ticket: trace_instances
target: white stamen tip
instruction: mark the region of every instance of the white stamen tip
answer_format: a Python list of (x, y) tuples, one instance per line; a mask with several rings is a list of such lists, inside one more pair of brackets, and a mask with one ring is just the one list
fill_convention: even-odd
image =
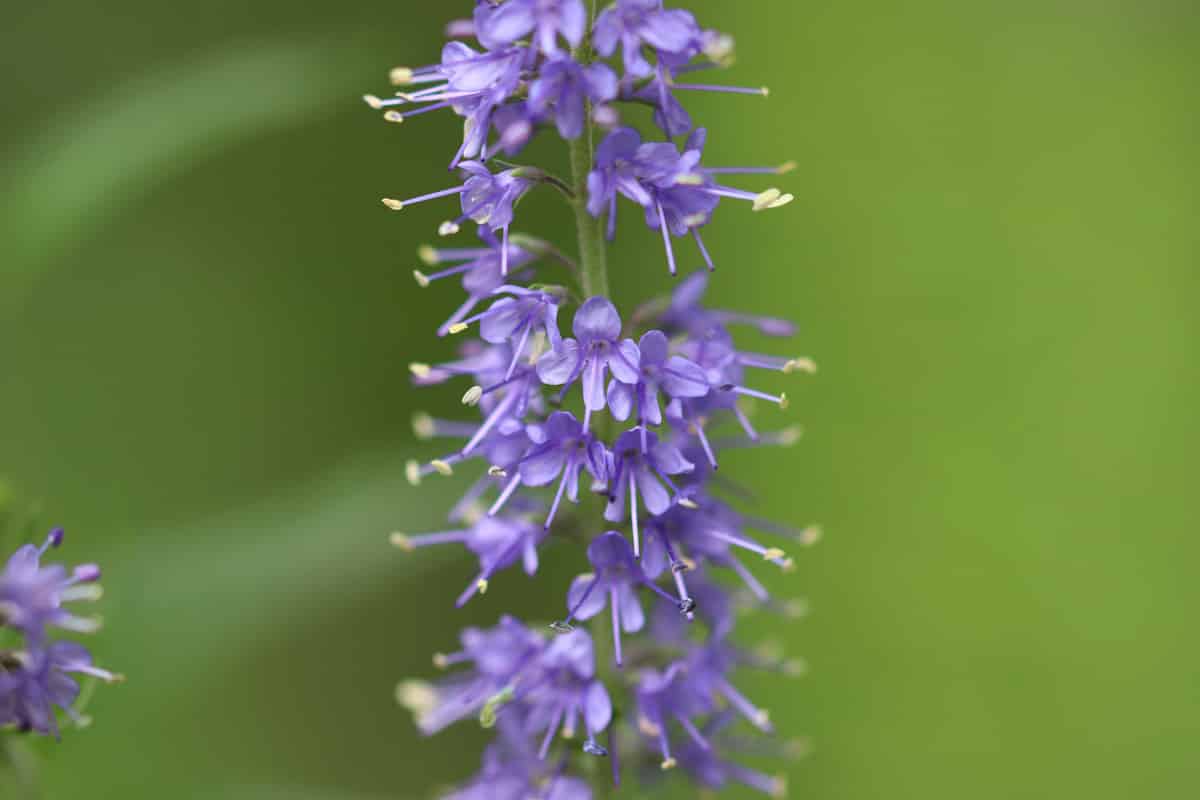
[(705, 223), (710, 216), (706, 213), (701, 212), (687, 216), (683, 220), (685, 225), (689, 228), (699, 227)]
[(785, 363), (783, 369), (783, 373), (790, 374), (797, 371), (803, 372), (814, 375), (817, 371), (817, 365), (811, 358), (803, 357), (792, 359)]
[(772, 781), (769, 793), (773, 798), (785, 798), (788, 792), (788, 788), (786, 778), (782, 776), (775, 776)]
[(776, 168), (776, 174), (787, 174), (797, 169), (798, 165), (796, 161), (790, 161), (785, 162)]
[(703, 175), (692, 173), (687, 173), (677, 177), (675, 181), (675, 185), (686, 185), (690, 186), (701, 185), (704, 183), (704, 179)]
[(436, 459), (430, 462), (430, 466), (437, 472), (444, 477), (448, 477), (453, 475), (453, 467), (447, 462), (442, 460)]
[(803, 429), (800, 425), (795, 425), (782, 430), (778, 435), (778, 441), (783, 446), (792, 446), (799, 442), (803, 434)]
[(444, 237), (451, 236), (458, 233), (460, 229), (459, 225), (452, 221), (447, 221), (440, 224), (438, 231), (438, 235)]
[(655, 723), (645, 716), (639, 715), (637, 722), (637, 726), (640, 732), (649, 737), (654, 738), (659, 736), (661, 732), (661, 728)]
[(802, 598), (794, 598), (787, 601), (782, 608), (783, 613), (790, 618), (797, 619), (807, 616), (809, 610), (807, 601)]
[(365, 103), (372, 108), (378, 110), (382, 108), (382, 101), (377, 95), (367, 94), (362, 98)]
[(400, 124), (404, 122), (405, 118), (403, 114), (394, 110), (388, 110), (383, 116), (384, 120), (391, 123)]
[(397, 685), (395, 694), (397, 701), (400, 705), (413, 712), (419, 714), (429, 710), (436, 706), (437, 700), (437, 693), (433, 686), (423, 681), (413, 680), (404, 680)]
[(767, 548), (762, 554), (763, 560), (772, 561), (785, 558), (787, 554), (782, 549), (776, 548)]
[(693, 510), (698, 509), (699, 505), (695, 501), (687, 497), (683, 497), (678, 500), (679, 505), (685, 508)]
[(561, 736), (563, 739), (570, 740), (574, 738), (576, 734), (575, 728), (565, 724), (561, 731)]
[(408, 483), (413, 486), (418, 486), (421, 482), (421, 477), (420, 466), (418, 462), (414, 460), (408, 460), (405, 466), (405, 473)]
[(765, 97), (770, 96), (770, 91), (769, 87), (760, 87), (760, 94)]
[(507, 477), (508, 473), (501, 467), (493, 465), (488, 468), (488, 475), (492, 477), (501, 477), (499, 478)]
[(389, 537), (390, 544), (395, 547), (406, 552), (411, 552), (415, 549), (411, 540), (406, 534), (399, 532), (392, 532)]
[(673, 757), (669, 757), (661, 762), (660, 766), (661, 770), (666, 771), (673, 769), (677, 766), (677, 761)]
[(395, 67), (389, 73), (389, 79), (392, 84), (396, 86), (406, 85), (412, 82), (414, 76), (412, 68), (402, 67)]
[(779, 189), (771, 188), (760, 193), (754, 200), (753, 207), (753, 211), (761, 211), (771, 207), (771, 204), (777, 201), (782, 194)]
[(489, 586), (489, 581), (485, 579), (479, 579), (476, 583), (476, 587), (481, 595), (487, 593)]
[(384, 198), (380, 201), (389, 209), (395, 211), (401, 211), (404, 207), (404, 203), (400, 200), (392, 198)]
[(476, 385), (473, 386), (465, 392), (462, 398), (462, 404), (469, 406), (477, 406), (483, 395), (483, 387)]
[(469, 329), (469, 325), (464, 323), (455, 323), (448, 328), (448, 332), (451, 334), (459, 334)]
[(430, 266), (437, 264), (438, 260), (436, 249), (430, 245), (426, 244), (419, 247), (417, 251), (418, 257), (425, 265)]
[(764, 709), (757, 709), (753, 716), (753, 720), (756, 725), (760, 727), (767, 727), (770, 723), (770, 716), (768, 711)]
[(430, 284), (430, 280), (421, 270), (413, 270), (413, 275), (414, 279), (420, 288), (427, 288)]
[(817, 544), (823, 536), (823, 531), (821, 527), (817, 526), (809, 526), (800, 533), (798, 540), (802, 545), (808, 547)]
[(438, 669), (446, 669), (449, 665), (448, 657), (442, 653), (435, 653), (432, 658), (433, 665)]
[(783, 663), (782, 668), (784, 674), (790, 677), (801, 677), (807, 673), (807, 663), (802, 659), (797, 658), (789, 660)]
[(409, 364), (409, 369), (412, 375), (418, 378), (424, 378), (430, 375), (432, 369), (430, 365), (420, 362), (414, 362)]
[(434, 437), (436, 430), (436, 425), (434, 419), (428, 414), (423, 412), (419, 412), (413, 415), (412, 422), (412, 426), (415, 436), (421, 440), (427, 440)]
[(787, 397), (786, 393), (780, 393), (779, 408), (782, 410), (786, 410), (789, 408), (790, 402), (789, 398)]

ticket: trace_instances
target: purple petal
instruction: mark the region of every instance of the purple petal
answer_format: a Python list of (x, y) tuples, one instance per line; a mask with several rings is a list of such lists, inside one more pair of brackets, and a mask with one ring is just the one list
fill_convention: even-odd
[(637, 482), (637, 488), (643, 504), (648, 511), (655, 516), (663, 514), (671, 505), (669, 494), (659, 480), (646, 468), (636, 469), (634, 476)]
[(577, 338), (584, 342), (595, 340), (614, 341), (620, 335), (621, 319), (614, 305), (604, 297), (592, 297), (585, 301), (576, 313), (573, 322), (573, 330)]
[(651, 330), (644, 334), (639, 341), (638, 345), (641, 355), (641, 365), (659, 365), (665, 362), (669, 353), (669, 343), (665, 334), (657, 330)]
[(519, 469), (522, 482), (531, 486), (544, 486), (555, 480), (560, 474), (566, 462), (567, 452), (554, 441), (539, 448), (534, 454), (521, 462)]
[(704, 370), (693, 362), (680, 356), (671, 356), (665, 365), (660, 378), (660, 385), (667, 394), (676, 397), (694, 398), (706, 396), (710, 389)]
[(589, 732), (596, 733), (601, 731), (608, 726), (612, 717), (612, 706), (610, 698), (602, 682), (596, 680), (588, 687), (585, 694), (583, 704), (583, 717)]
[(640, 377), (638, 369), (641, 358), (638, 346), (632, 339), (625, 339), (620, 342), (616, 350), (608, 356), (608, 366), (615, 378), (625, 383), (636, 383)]
[(645, 42), (655, 49), (667, 52), (676, 53), (687, 49), (699, 33), (699, 28), (692, 14), (684, 10), (675, 9), (656, 12), (648, 16), (644, 25), (640, 27), (639, 32)]
[(638, 596), (632, 585), (627, 585), (618, 588), (621, 610), (621, 622), (623, 630), (628, 633), (635, 633), (641, 630), (645, 624), (645, 615)]
[(581, 620), (586, 620), (597, 615), (605, 608), (607, 597), (603, 587), (597, 587), (591, 591), (581, 605), (579, 605), (589, 587), (597, 578), (593, 575), (580, 575), (574, 579), (567, 593), (567, 607), (569, 612), (574, 610), (574, 616)]
[(591, 64), (585, 70), (585, 78), (588, 96), (594, 103), (602, 103), (613, 99), (617, 96), (618, 83), (616, 74), (612, 69), (603, 64)]
[(523, 315), (520, 304), (512, 298), (502, 298), (493, 304), (487, 316), (482, 319), (480, 326), (480, 336), (486, 341), (496, 344), (504, 343), (514, 336), (522, 322)]
[(580, 357), (578, 343), (573, 339), (566, 339), (561, 342), (559, 347), (545, 353), (539, 359), (537, 365), (537, 372), (540, 380), (546, 385), (562, 385), (568, 381), (579, 364)]
[(632, 412), (633, 400), (633, 388), (628, 384), (613, 380), (609, 385), (607, 396), (608, 407), (611, 415), (616, 419), (620, 421), (628, 420)]
[(605, 405), (605, 389), (604, 385), (605, 365), (601, 358), (594, 356), (587, 360), (582, 373), (583, 395), (585, 407), (590, 410), (595, 411), (603, 409)]
[(673, 475), (690, 472), (694, 469), (694, 464), (686, 459), (678, 448), (667, 442), (661, 441), (654, 444), (651, 448), (651, 457), (656, 467), (667, 475)]

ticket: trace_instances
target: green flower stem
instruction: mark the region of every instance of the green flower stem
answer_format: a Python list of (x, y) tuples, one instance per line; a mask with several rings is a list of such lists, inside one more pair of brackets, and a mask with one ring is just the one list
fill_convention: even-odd
[[(592, 107), (589, 101), (585, 109), (587, 122), (584, 135), (568, 143), (572, 178), (573, 204), (578, 239), (582, 289), (586, 297), (609, 295), (606, 256), (606, 245), (601, 219), (592, 217), (587, 210), (587, 179), (593, 165), (595, 146), (594, 126), (591, 121)], [(590, 37), (584, 40), (574, 54), (579, 64), (586, 65), (592, 62), (594, 54)], [(591, 1), (591, 17), (594, 22), (596, 12), (596, 0)]]

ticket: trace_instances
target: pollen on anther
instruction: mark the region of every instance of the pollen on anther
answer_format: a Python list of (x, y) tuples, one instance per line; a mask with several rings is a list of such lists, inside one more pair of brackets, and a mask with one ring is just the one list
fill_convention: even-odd
[(785, 558), (787, 554), (782, 549), (776, 548), (769, 548), (762, 552), (762, 559), (769, 561)]
[(389, 209), (395, 211), (399, 211), (404, 208), (404, 204), (402, 201), (392, 198), (382, 198), (381, 202)]
[(461, 399), (463, 404), (469, 406), (476, 406), (482, 398), (483, 394), (483, 387), (475, 385), (465, 392)]
[(476, 586), (480, 594), (486, 594), (490, 585), (488, 580), (484, 579), (480, 579), (476, 582)]
[(444, 653), (435, 653), (432, 657), (432, 662), (435, 668), (445, 670), (449, 665), (449, 659)]
[(411, 552), (415, 549), (411, 540), (406, 534), (399, 532), (392, 532), (389, 537), (391, 545), (406, 552)]
[(816, 525), (805, 528), (796, 539), (804, 546), (809, 547), (818, 543), (822, 537), (823, 533), (823, 529)]
[(403, 114), (394, 110), (388, 110), (383, 116), (385, 121), (397, 124), (403, 123), (406, 120)]
[(440, 224), (438, 230), (438, 235), (444, 237), (451, 236), (458, 233), (460, 229), (459, 225), (452, 221), (447, 221)]
[(789, 160), (778, 166), (775, 171), (777, 175), (787, 174), (797, 169), (798, 165), (796, 161)]
[(408, 483), (413, 486), (419, 486), (421, 482), (420, 464), (415, 460), (408, 460), (405, 466), (405, 473)]
[(787, 393), (780, 393), (779, 408), (782, 410), (787, 410), (790, 404), (790, 401), (786, 394)]
[(419, 362), (414, 362), (409, 364), (409, 370), (416, 378), (425, 378), (431, 373), (432, 369), (430, 365)]
[(677, 762), (675, 758), (669, 757), (661, 762), (660, 767), (662, 771), (667, 771), (672, 769), (677, 766)]
[(810, 374), (815, 374), (817, 371), (817, 365), (811, 358), (803, 357), (788, 360), (783, 367), (784, 374), (790, 374), (797, 371), (801, 371)]
[(456, 334), (461, 333), (469, 329), (469, 325), (462, 323), (455, 323), (448, 328), (448, 332), (451, 334)]
[(421, 440), (427, 440), (433, 438), (436, 433), (436, 426), (432, 417), (428, 414), (424, 412), (419, 412), (413, 415), (412, 422), (412, 426), (415, 436)]
[(372, 108), (378, 110), (382, 108), (382, 101), (377, 95), (368, 94), (363, 96), (363, 99), (366, 104)]
[(421, 270), (413, 270), (412, 273), (415, 281), (420, 288), (427, 288), (430, 284), (430, 280)]
[(493, 465), (489, 467), (487, 474), (491, 477), (498, 477), (500, 478), (507, 477), (508, 472), (501, 467), (496, 465)]
[(431, 266), (437, 264), (438, 260), (436, 249), (430, 245), (426, 244), (420, 246), (417, 251), (418, 257), (424, 265)]
[(698, 509), (699, 505), (693, 500), (687, 497), (681, 497), (678, 501), (679, 505), (685, 508), (692, 510)]
[(396, 86), (406, 85), (412, 82), (414, 74), (412, 68), (402, 67), (395, 67), (389, 73), (389, 79), (392, 84)]
[(453, 475), (453, 467), (446, 461), (435, 459), (430, 462), (430, 466), (442, 476), (448, 477)]

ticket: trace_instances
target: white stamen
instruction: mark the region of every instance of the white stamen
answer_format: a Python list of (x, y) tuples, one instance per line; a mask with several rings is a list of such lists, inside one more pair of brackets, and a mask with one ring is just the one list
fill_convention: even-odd
[(459, 225), (451, 221), (442, 222), (438, 229), (438, 235), (445, 237), (453, 235), (458, 233), (460, 229)]
[(777, 167), (775, 172), (780, 175), (789, 173), (795, 170), (798, 166), (797, 161), (787, 161)]
[(415, 680), (406, 680), (399, 683), (396, 688), (395, 695), (398, 703), (402, 706), (416, 714), (420, 714), (430, 711), (437, 705), (437, 694), (435, 688), (427, 682)]
[(435, 653), (432, 658), (433, 665), (438, 669), (445, 670), (449, 665), (449, 661), (447, 656), (442, 653)]
[(402, 201), (392, 198), (384, 198), (380, 201), (389, 209), (395, 211), (399, 211), (404, 208), (404, 204)]
[(687, 173), (677, 177), (675, 181), (675, 185), (689, 185), (687, 186), (703, 185), (704, 181), (704, 176), (696, 173)]
[(639, 715), (637, 722), (637, 726), (640, 732), (648, 737), (653, 738), (658, 737), (661, 732), (661, 728), (655, 723), (645, 716)]
[(482, 595), (487, 593), (489, 586), (489, 581), (485, 579), (480, 579), (476, 582), (476, 586), (480, 594)]
[(448, 328), (448, 332), (453, 335), (461, 333), (469, 329), (469, 325), (465, 323), (455, 323)]
[(760, 87), (760, 92), (762, 96), (766, 97), (770, 95), (769, 87)]
[(679, 505), (685, 508), (693, 510), (698, 509), (699, 505), (695, 501), (687, 497), (683, 497), (678, 500)]
[(437, 264), (438, 262), (436, 249), (430, 245), (426, 244), (419, 247), (417, 251), (418, 257), (425, 265), (430, 266)]
[(786, 796), (788, 791), (786, 778), (783, 776), (777, 776), (773, 778), (769, 794), (775, 798), (782, 798)]
[(675, 758), (669, 757), (661, 762), (660, 767), (662, 771), (667, 771), (672, 769), (677, 766), (677, 762)]
[(502, 468), (493, 464), (488, 470), (488, 475), (491, 477), (498, 477), (500, 478), (507, 477), (508, 473)]
[(435, 459), (430, 462), (430, 466), (437, 472), (444, 477), (448, 477), (453, 475), (453, 467), (447, 462), (439, 459)]
[(99, 584), (89, 583), (69, 587), (61, 591), (60, 595), (60, 599), (64, 602), (80, 601), (91, 602), (99, 600), (103, 595), (103, 589)]
[(384, 120), (391, 123), (400, 124), (405, 121), (404, 115), (400, 112), (393, 110), (388, 110), (383, 116)]
[(780, 393), (779, 408), (782, 410), (787, 410), (790, 404), (790, 401), (786, 394), (787, 393)]
[(430, 280), (421, 270), (413, 270), (413, 275), (414, 279), (420, 288), (427, 288), (430, 284)]
[(792, 446), (799, 442), (803, 434), (803, 428), (798, 425), (793, 425), (779, 432), (777, 436), (777, 440), (781, 446)]
[(430, 365), (419, 362), (414, 362), (409, 364), (409, 370), (416, 378), (425, 378), (431, 373), (432, 369)]
[(817, 371), (817, 366), (811, 358), (803, 357), (788, 360), (784, 365), (783, 370), (784, 374), (790, 374), (797, 371), (801, 371), (810, 374), (815, 374)]
[(762, 559), (769, 561), (774, 561), (780, 559), (786, 558), (786, 553), (782, 549), (776, 548), (767, 548), (762, 554)]
[(412, 68), (402, 67), (396, 67), (391, 70), (389, 74), (389, 79), (392, 84), (396, 86), (406, 85), (412, 82), (414, 76)]
[(428, 414), (424, 412), (419, 412), (413, 415), (412, 422), (412, 426), (415, 436), (421, 440), (427, 440), (434, 437), (436, 433), (436, 425), (434, 419)]
[(483, 387), (475, 385), (465, 392), (461, 400), (463, 404), (471, 407), (478, 405), (483, 395)]
[(818, 543), (822, 537), (823, 531), (821, 527), (813, 525), (806, 528), (801, 532), (797, 540), (802, 545), (808, 547), (812, 546)]
[(382, 109), (382, 101), (377, 95), (367, 94), (362, 98), (367, 105), (376, 110)]
[(413, 486), (418, 486), (421, 482), (420, 464), (414, 460), (408, 460), (405, 466), (405, 473), (408, 483)]
[(391, 545), (406, 552), (411, 552), (416, 548), (411, 540), (406, 534), (399, 532), (394, 532), (389, 535), (389, 541)]

